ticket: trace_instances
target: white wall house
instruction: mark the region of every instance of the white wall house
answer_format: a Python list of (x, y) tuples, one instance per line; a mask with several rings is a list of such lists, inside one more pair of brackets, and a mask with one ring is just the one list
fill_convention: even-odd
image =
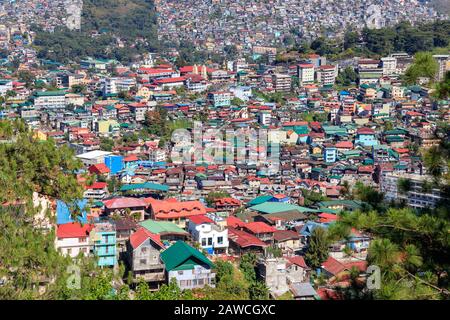
[(204, 250), (211, 254), (223, 253), (227, 253), (229, 244), (228, 237), (228, 230), (220, 225), (215, 224), (215, 222), (206, 216), (193, 216), (189, 218), (188, 227), (188, 232), (192, 235), (193, 240), (197, 241)]
[(88, 256), (91, 248), (89, 236), (93, 226), (88, 224), (81, 225), (80, 223), (65, 223), (57, 226), (57, 230), (56, 234), (55, 245), (56, 248), (61, 254), (69, 256), (73, 258), (77, 257), (81, 252), (84, 256)]

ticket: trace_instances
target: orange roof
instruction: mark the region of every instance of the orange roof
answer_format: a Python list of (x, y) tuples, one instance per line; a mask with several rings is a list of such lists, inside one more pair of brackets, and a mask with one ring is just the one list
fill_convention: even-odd
[(160, 236), (161, 235), (154, 234), (149, 231), (145, 228), (140, 228), (130, 236), (130, 242), (133, 248), (135, 249), (141, 245), (142, 243), (148, 239), (150, 239), (155, 243), (161, 248), (165, 248), (161, 241)]
[(156, 219), (170, 219), (175, 218), (188, 217), (197, 215), (206, 214), (206, 209), (203, 204), (199, 201), (186, 201), (182, 202), (174, 201), (161, 200), (151, 199), (147, 199), (150, 205), (150, 207)]

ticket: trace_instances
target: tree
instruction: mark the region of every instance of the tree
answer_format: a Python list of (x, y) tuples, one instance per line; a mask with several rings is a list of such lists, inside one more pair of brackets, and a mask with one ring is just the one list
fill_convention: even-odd
[(431, 53), (423, 52), (418, 52), (414, 57), (414, 61), (412, 65), (408, 68), (405, 74), (405, 81), (410, 84), (416, 83), (419, 77), (425, 77), (433, 80), (438, 70), (438, 63), (433, 57)]
[(246, 280), (250, 283), (252, 283), (256, 281), (256, 274), (255, 269), (257, 261), (257, 258), (255, 254), (251, 253), (246, 253), (241, 257), (241, 261), (240, 262), (239, 267), (243, 273)]
[(256, 281), (250, 285), (249, 290), (249, 295), (251, 300), (267, 300), (269, 297), (269, 290), (265, 283), (261, 281)]
[(310, 237), (307, 249), (305, 255), (305, 261), (309, 267), (310, 266), (315, 269), (320, 267), (324, 261), (328, 258), (328, 252), (329, 242), (326, 230), (320, 227), (316, 227), (313, 231)]
[(449, 99), (450, 95), (450, 70), (445, 73), (444, 79), (436, 84), (435, 91), (433, 94), (433, 96), (439, 99)]
[(215, 202), (216, 199), (224, 198), (226, 197), (230, 197), (230, 195), (228, 192), (222, 191), (215, 191), (213, 192), (209, 192), (205, 198), (206, 202), (207, 202), (208, 206), (213, 206)]
[(412, 190), (412, 181), (409, 179), (405, 178), (401, 178), (398, 180), (398, 184), (397, 186), (400, 193), (405, 194)]

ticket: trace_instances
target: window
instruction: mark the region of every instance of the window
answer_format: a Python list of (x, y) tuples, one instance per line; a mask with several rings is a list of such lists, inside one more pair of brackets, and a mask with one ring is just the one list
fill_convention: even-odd
[(86, 239), (86, 237), (81, 237), (80, 239), (79, 237), (79, 242), (82, 243), (86, 242), (87, 237)]
[(223, 237), (218, 237), (217, 240), (218, 244), (223, 244)]
[(201, 244), (202, 246), (206, 246), (206, 238), (202, 238), (201, 240)]
[(208, 238), (208, 246), (211, 246), (212, 244), (212, 238)]
[(183, 275), (183, 271), (178, 271), (178, 275)]
[(146, 259), (140, 259), (140, 263), (141, 265), (145, 265), (147, 261)]
[(144, 247), (141, 249), (142, 253), (147, 253), (147, 247)]
[(72, 253), (72, 249), (70, 248), (67, 249), (67, 254), (71, 255), (70, 254)]

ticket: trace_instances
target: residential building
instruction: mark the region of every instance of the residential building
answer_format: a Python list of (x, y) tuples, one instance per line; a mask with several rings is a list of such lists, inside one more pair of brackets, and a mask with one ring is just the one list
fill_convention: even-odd
[(290, 75), (285, 74), (276, 73), (272, 75), (272, 81), (273, 87), (276, 92), (290, 92), (291, 90), (291, 84), (292, 80)]
[(228, 233), (227, 229), (220, 225), (215, 223), (215, 221), (205, 215), (190, 216), (187, 226), (187, 230), (191, 235), (194, 241), (198, 242), (203, 250), (204, 250), (210, 254), (215, 254), (228, 253)]
[(98, 260), (98, 266), (102, 267), (105, 266), (114, 267), (117, 263), (116, 235), (115, 225), (113, 221), (103, 220), (105, 221), (96, 222), (91, 232), (90, 236), (92, 244), (93, 253)]
[(63, 224), (57, 225), (56, 232), (55, 247), (61, 254), (69, 256), (73, 258), (77, 257), (80, 254), (87, 256), (90, 254), (91, 245), (90, 240), (90, 232), (95, 227), (91, 224), (82, 224), (78, 222), (71, 222)]
[(133, 281), (138, 282), (141, 278), (148, 283), (150, 288), (159, 288), (159, 286), (165, 279), (165, 267), (160, 257), (160, 252), (166, 248), (161, 241), (160, 236), (152, 233), (145, 228), (141, 227), (131, 235), (129, 240), (127, 243), (127, 251), (128, 263), (133, 276)]
[[(442, 197), (441, 190), (431, 184), (432, 177), (426, 175), (392, 172), (382, 172), (380, 179), (380, 189), (385, 195), (386, 200), (391, 201), (404, 200), (408, 206), (418, 209), (429, 208), (435, 207), (438, 202), (442, 201)], [(403, 179), (407, 180), (410, 186), (409, 190), (402, 190), (399, 186), (399, 181)], [(424, 186), (429, 183), (429, 187)]]
[(215, 274), (212, 269), (214, 265), (207, 257), (200, 252), (183, 241), (178, 241), (160, 254), (161, 258), (165, 265), (166, 275), (167, 282), (169, 282), (174, 278), (181, 290), (199, 288), (201, 288), (207, 285), (215, 288)]

